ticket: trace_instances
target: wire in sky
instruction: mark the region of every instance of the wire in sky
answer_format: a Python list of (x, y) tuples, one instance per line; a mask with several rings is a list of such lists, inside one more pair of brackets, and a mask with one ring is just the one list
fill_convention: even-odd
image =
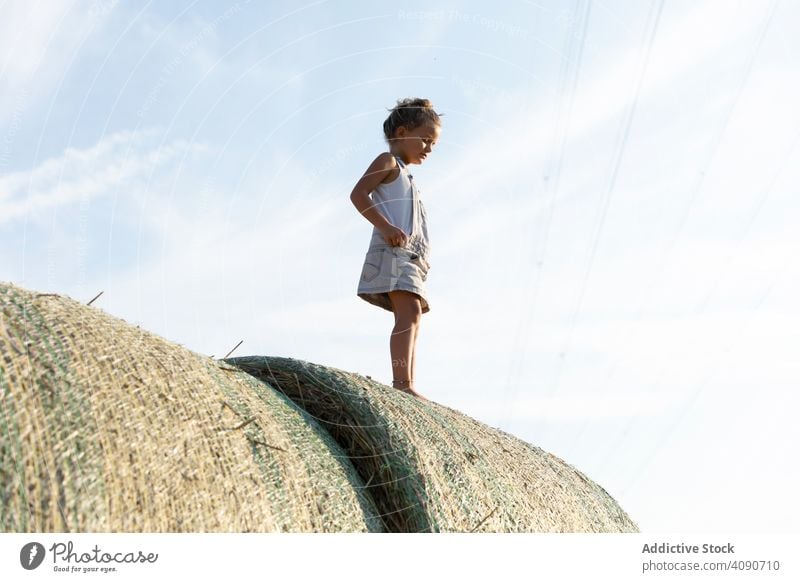
[[(791, 144), (765, 190), (760, 197), (754, 213), (750, 218), (746, 229), (738, 239), (736, 249), (741, 244), (768, 196), (781, 175), (788, 165), (800, 141), (800, 128), (799, 126)], [(721, 366), (721, 358), (714, 367), (714, 371), (706, 375), (705, 381), (700, 382), (692, 394), (690, 400), (682, 409), (680, 413), (675, 415), (677, 419), (671, 426), (654, 450), (649, 454), (651, 459), (666, 441), (679, 423), (686, 415), (710, 379), (714, 377)], [(627, 422), (622, 432), (615, 441), (613, 445), (606, 448), (606, 455), (598, 462), (601, 466), (607, 461), (612, 452), (618, 450), (626, 438), (632, 426), (636, 421), (638, 417), (630, 417)], [(774, 280), (751, 312), (751, 314), (761, 307), (766, 297), (776, 285)], [(735, 342), (740, 338), (744, 323), (740, 328), (738, 333), (733, 334), (733, 339), (721, 353), (727, 353)], [(664, 362), (664, 366), (653, 376), (660, 380), (664, 378), (663, 372), (665, 368), (673, 366), (671, 362)], [(795, 263), (791, 263), (781, 272), (784, 274), (791, 270)], [(708, 295), (697, 305), (704, 307), (707, 302)], [(656, 385), (658, 381), (654, 381), (652, 386)], [(702, 309), (693, 311), (696, 313)], [(645, 468), (641, 467), (640, 472)], [(648, 391), (653, 392), (652, 388)]]
[[(518, 393), (521, 370), (525, 357), (528, 336), (531, 323), (534, 317), (543, 261), (546, 255), (548, 239), (558, 193), (558, 187), (570, 123), (572, 109), (581, 66), (590, 15), (591, 2), (587, 0), (578, 0), (569, 27), (581, 25), (581, 33), (578, 38), (568, 31), (566, 58), (562, 59), (559, 77), (559, 98), (557, 102), (557, 114), (545, 169), (544, 190), (550, 193), (550, 201), (540, 251), (536, 252), (539, 246), (534, 240), (534, 257), (539, 256), (534, 269), (526, 260), (523, 274), (524, 278), (523, 290), (528, 288), (532, 269), (536, 271), (532, 296), (525, 303), (524, 314), (519, 318), (512, 352), (513, 356), (510, 364), (506, 390), (504, 395), (502, 415), (503, 425), (507, 426), (513, 413), (513, 403)], [(539, 232), (537, 229), (532, 229), (537, 237)], [(577, 50), (577, 57), (573, 56)]]
[[(694, 185), (689, 203), (683, 210), (681, 220), (657, 262), (657, 268), (634, 315), (633, 322), (640, 321), (650, 300), (657, 283), (663, 273), (667, 260), (683, 230), (703, 184), (709, 168), (718, 152), (724, 135), (745, 87), (749, 80), (753, 66), (773, 17), (777, 1), (774, 0), (766, 15), (745, 65), (737, 90), (726, 111), (723, 122), (714, 137), (710, 151)], [(745, 230), (738, 239), (736, 249), (745, 237), (773, 186), (785, 166), (794, 147), (792, 146), (753, 210)], [(622, 356), (619, 356), (605, 377), (605, 381), (598, 389), (598, 393), (607, 394), (609, 384), (621, 362)], [(696, 306), (694, 314), (705, 309), (709, 299), (716, 290), (717, 285), (723, 276), (720, 275), (702, 301)], [(589, 422), (586, 418), (573, 440), (573, 447), (581, 438)], [(620, 345), (630, 345), (631, 332), (620, 342)], [(659, 378), (663, 372), (659, 371), (654, 375)], [(626, 426), (625, 435), (630, 427)], [(625, 353), (626, 349), (619, 352)], [(668, 365), (665, 361), (664, 366)]]
[[(731, 351), (733, 347), (742, 336), (746, 323), (743, 323), (732, 337), (731, 341), (720, 351), (720, 355), (711, 372), (707, 374), (703, 380), (699, 382), (686, 405), (682, 407), (681, 413), (674, 416), (673, 420), (668, 429), (662, 432), (662, 437), (651, 452), (647, 455), (646, 460), (638, 467), (638, 471), (634, 474), (625, 486), (620, 489), (620, 495), (624, 494), (629, 488), (637, 482), (645, 472), (646, 468), (653, 462), (657, 454), (670, 438), (683, 420), (709, 382), (718, 372), (724, 360), (724, 355)], [(789, 262), (779, 276), (774, 279), (751, 310), (751, 320), (754, 315), (761, 307), (776, 285), (779, 279), (785, 274), (796, 267), (795, 263)]]
[[(619, 170), (626, 148), (641, 89), (649, 61), (652, 48), (657, 32), (663, 7), (664, 0), (658, 0), (657, 5), (652, 5), (648, 21), (652, 21), (647, 34), (645, 43), (640, 47), (639, 72), (632, 100), (622, 125), (622, 138), (615, 150), (612, 169), (608, 185), (604, 196), (598, 225), (596, 226), (592, 246), (581, 284), (581, 288), (571, 318), (566, 342), (559, 353), (564, 355), (559, 358), (554, 387), (547, 396), (552, 399), (559, 389), (561, 375), (574, 332), (575, 324), (582, 306), (583, 300), (591, 273), (598, 244), (601, 237), (610, 201), (616, 182)], [(540, 425), (545, 427), (549, 415), (546, 411)]]

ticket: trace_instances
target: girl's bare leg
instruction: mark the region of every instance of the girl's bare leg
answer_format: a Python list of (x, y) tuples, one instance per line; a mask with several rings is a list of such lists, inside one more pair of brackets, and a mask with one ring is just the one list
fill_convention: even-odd
[(389, 295), (395, 318), (395, 323), (390, 340), (390, 349), (392, 362), (393, 380), (393, 386), (417, 396), (422, 396), (414, 391), (412, 381), (414, 369), (413, 365), (417, 332), (421, 318), (421, 306), (419, 298), (415, 294), (405, 291), (391, 291)]
[(416, 362), (416, 347), (418, 334), (420, 325), (419, 326), (419, 322), (414, 328), (414, 333), (412, 341), (412, 347), (410, 363), (410, 388), (414, 391), (414, 380), (416, 376), (415, 372)]

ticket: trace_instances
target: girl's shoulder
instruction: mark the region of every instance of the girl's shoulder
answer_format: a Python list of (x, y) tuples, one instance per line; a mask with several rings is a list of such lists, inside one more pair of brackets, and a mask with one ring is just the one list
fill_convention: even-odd
[(387, 184), (393, 182), (399, 177), (401, 170), (400, 166), (394, 154), (390, 152), (383, 152), (376, 158), (376, 162), (379, 161), (385, 165), (384, 167), (390, 168), (390, 170), (385, 178), (381, 182), (381, 184)]
[(390, 166), (395, 168), (399, 166), (396, 155), (392, 153), (387, 151), (379, 154), (375, 159), (374, 163), (381, 163), (387, 168)]

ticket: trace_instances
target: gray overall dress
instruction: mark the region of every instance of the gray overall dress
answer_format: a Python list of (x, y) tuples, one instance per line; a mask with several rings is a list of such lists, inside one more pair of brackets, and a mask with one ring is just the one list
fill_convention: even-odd
[[(366, 254), (356, 294), (367, 302), (393, 312), (388, 291), (405, 290), (416, 294), (420, 298), (422, 314), (430, 311), (425, 283), (430, 266), (429, 260), (430, 250), (425, 209), (412, 175), (399, 157), (395, 156), (401, 172), (394, 182), (379, 185), (371, 195), (377, 209), (395, 226), (404, 230), (408, 236), (406, 247), (389, 245), (375, 226)], [(392, 212), (402, 212), (403, 216), (391, 216)], [(382, 186), (391, 187), (392, 192)]]

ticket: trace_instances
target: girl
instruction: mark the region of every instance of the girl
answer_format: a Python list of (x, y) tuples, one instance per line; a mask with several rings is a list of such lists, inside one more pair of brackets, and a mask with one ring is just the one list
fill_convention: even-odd
[(390, 349), (394, 387), (421, 398), (414, 388), (415, 350), (421, 314), (430, 311), (425, 284), (429, 268), (429, 245), (425, 209), (408, 166), (422, 163), (438, 140), (441, 128), (440, 115), (435, 112), (429, 99), (400, 99), (383, 125), (384, 135), (390, 150), (378, 155), (354, 187), (350, 198), (355, 207), (374, 227), (359, 281), (357, 295), (366, 301), (394, 313), (395, 324), (390, 337)]

